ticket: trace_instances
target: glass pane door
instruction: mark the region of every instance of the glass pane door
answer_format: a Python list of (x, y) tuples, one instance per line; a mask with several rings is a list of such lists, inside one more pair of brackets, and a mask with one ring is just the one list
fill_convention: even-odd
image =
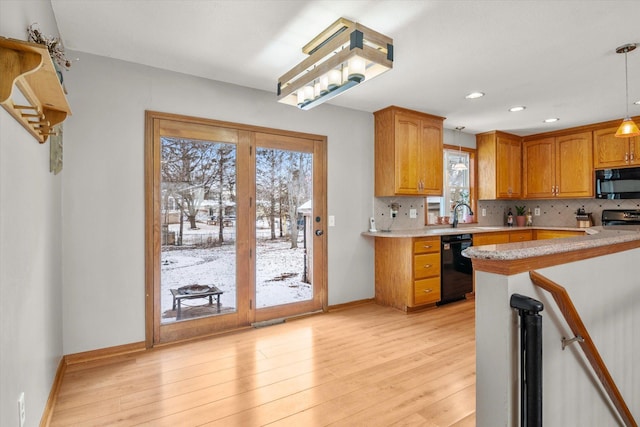
[(309, 245), (312, 208), (312, 154), (308, 153), (261, 147), (256, 148), (256, 308), (260, 308), (311, 300), (313, 296), (313, 286), (310, 279), (310, 249)]
[(161, 268), (161, 320), (163, 324), (188, 319), (232, 313), (237, 310), (236, 273), (236, 148), (235, 144), (178, 137), (162, 136), (161, 141)]
[(256, 138), (255, 163), (255, 303), (257, 321), (289, 316), (322, 309), (322, 285), (324, 278), (324, 255), (326, 240), (323, 229), (325, 204), (324, 195), (324, 144), (318, 140), (257, 133)]

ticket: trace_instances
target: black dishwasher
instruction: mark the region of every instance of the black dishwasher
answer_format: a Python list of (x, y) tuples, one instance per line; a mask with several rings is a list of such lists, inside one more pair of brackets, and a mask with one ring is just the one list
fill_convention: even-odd
[(472, 234), (441, 235), (441, 301), (437, 304), (440, 305), (466, 298), (466, 293), (473, 292), (473, 272), (471, 259), (463, 256), (461, 252), (472, 245)]

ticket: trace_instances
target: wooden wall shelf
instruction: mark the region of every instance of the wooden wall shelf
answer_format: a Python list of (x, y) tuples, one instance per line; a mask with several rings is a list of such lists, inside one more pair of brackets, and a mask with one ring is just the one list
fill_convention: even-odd
[[(53, 127), (64, 121), (71, 111), (53, 63), (46, 47), (42, 45), (8, 38), (0, 37), (0, 104), (26, 129), (41, 143), (45, 142), (49, 135), (53, 134)], [(22, 95), (13, 92), (14, 85), (19, 89)], [(13, 101), (23, 97), (27, 102)]]

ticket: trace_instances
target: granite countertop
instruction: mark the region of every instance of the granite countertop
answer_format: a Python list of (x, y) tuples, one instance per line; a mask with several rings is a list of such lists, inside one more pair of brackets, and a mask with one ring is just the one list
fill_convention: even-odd
[(550, 226), (544, 227), (540, 226), (524, 227), (490, 226), (482, 226), (464, 225), (454, 228), (450, 226), (432, 226), (416, 229), (381, 231), (371, 232), (367, 231), (362, 233), (363, 236), (394, 238), (419, 237), (436, 236), (459, 234), (472, 234), (492, 232), (505, 231), (533, 230), (535, 229), (554, 230), (577, 231), (584, 231), (588, 234), (595, 231), (589, 231), (594, 228), (560, 227), (554, 227)]
[(640, 240), (640, 225), (638, 226), (610, 226), (604, 227), (600, 226), (587, 228), (565, 227), (548, 227), (536, 226), (532, 227), (480, 226), (461, 226), (457, 228), (447, 227), (426, 227), (422, 229), (402, 230), (395, 230), (388, 232), (363, 232), (362, 235), (375, 237), (398, 238), (436, 236), (467, 233), (471, 234), (501, 231), (514, 231), (531, 229), (584, 231), (587, 235), (556, 239), (534, 240), (522, 242), (476, 246), (469, 247), (462, 252), (464, 256), (474, 259), (501, 260), (512, 260), (523, 259), (547, 255), (557, 254), (633, 241)]
[(569, 252), (605, 246), (632, 241), (640, 240), (640, 227), (621, 228), (617, 227), (599, 227), (586, 228), (587, 235), (574, 237), (556, 239), (536, 240), (522, 242), (469, 247), (462, 252), (464, 256), (474, 259), (501, 260), (515, 260)]

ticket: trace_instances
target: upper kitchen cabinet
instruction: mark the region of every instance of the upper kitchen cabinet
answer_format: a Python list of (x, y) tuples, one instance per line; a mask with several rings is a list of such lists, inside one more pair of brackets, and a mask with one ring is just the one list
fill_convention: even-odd
[(443, 118), (398, 107), (392, 106), (374, 113), (375, 123), (375, 197), (404, 196), (442, 195), (443, 181)]
[(498, 199), (516, 199), (521, 197), (521, 155), (521, 137), (499, 131), (492, 131), (476, 135), (478, 171), (478, 198), (483, 200)]
[(640, 137), (624, 138), (619, 138), (614, 136), (618, 126), (597, 130), (593, 132), (594, 160), (594, 166), (596, 169), (601, 168), (613, 168), (638, 165), (640, 164)]
[(549, 136), (523, 141), (523, 199), (578, 198), (593, 197), (593, 145), (591, 131), (559, 136)]

